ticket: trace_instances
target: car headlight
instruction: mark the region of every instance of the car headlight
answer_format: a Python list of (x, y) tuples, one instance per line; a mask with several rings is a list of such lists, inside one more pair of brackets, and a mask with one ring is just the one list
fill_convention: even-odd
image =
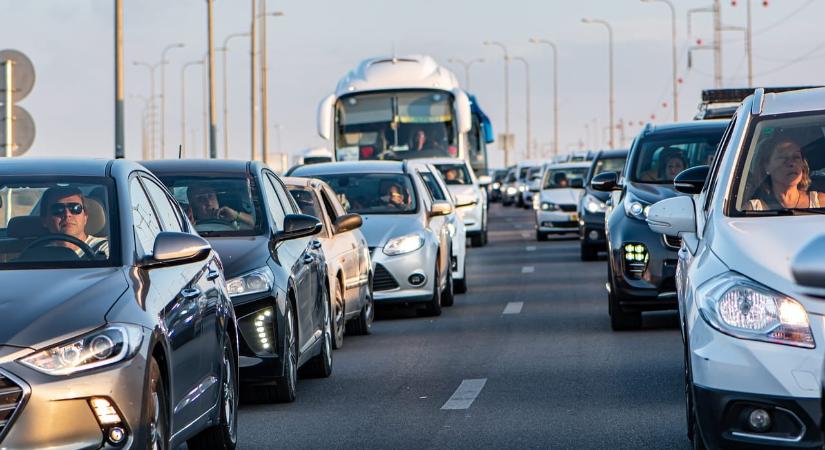
[(538, 210), (540, 207), (541, 202), (540, 201), (540, 196), (538, 195), (534, 195), (532, 198), (532, 207), (534, 210)]
[(594, 214), (596, 213), (605, 212), (606, 208), (606, 204), (597, 198), (590, 194), (587, 194), (583, 199), (582, 203), (587, 211)]
[(517, 189), (513, 186), (508, 186), (506, 190), (507, 194), (510, 195), (515, 195), (515, 194), (517, 191)]
[(492, 188), (495, 190), (496, 190), (500, 189), (501, 185), (499, 182), (495, 182), (492, 184)]
[(550, 202), (541, 202), (541, 209), (544, 211), (558, 211), (559, 209), (558, 205), (554, 203)]
[(383, 251), (386, 255), (393, 256), (408, 253), (417, 250), (423, 246), (424, 240), (419, 234), (411, 234), (392, 239), (384, 246)]
[(264, 266), (228, 280), (226, 283), (230, 297), (233, 297), (250, 294), (266, 292), (270, 291), (274, 283), (274, 276), (271, 270), (268, 266)]
[(526, 190), (526, 186), (524, 185), (519, 185), (518, 187), (518, 191), (520, 192), (524, 192)]
[(815, 344), (806, 310), (800, 303), (793, 299), (770, 289), (737, 273), (728, 272), (711, 279), (697, 289), (697, 297), (700, 303), (699, 309), (704, 320), (719, 331), (737, 338), (755, 340), (807, 348), (815, 348)]
[(635, 197), (628, 193), (626, 198), (624, 202), (625, 211), (628, 216), (640, 220), (647, 220), (647, 214), (650, 208), (650, 205), (635, 198)]
[(22, 364), (40, 372), (53, 376), (68, 375), (79, 372), (117, 363), (135, 355), (140, 347), (143, 339), (143, 331), (140, 326), (129, 324), (113, 324), (35, 353), (19, 360)]

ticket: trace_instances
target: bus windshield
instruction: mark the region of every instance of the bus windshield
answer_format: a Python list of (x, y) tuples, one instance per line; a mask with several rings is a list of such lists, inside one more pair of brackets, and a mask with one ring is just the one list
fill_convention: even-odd
[(406, 90), (402, 91), (347, 95), (339, 100), (336, 107), (336, 160), (341, 161), (364, 160), (399, 160), (415, 158), (458, 157), (457, 140), (451, 94), (443, 91), (423, 90)]

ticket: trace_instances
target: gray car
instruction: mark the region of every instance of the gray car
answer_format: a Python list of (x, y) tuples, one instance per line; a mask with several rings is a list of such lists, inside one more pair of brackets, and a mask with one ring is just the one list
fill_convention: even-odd
[(0, 313), (4, 317), (0, 333), (0, 449), (75, 449), (84, 448), (173, 449), (186, 442), (189, 448), (234, 448), (237, 435), (237, 377), (238, 343), (235, 317), (222, 273), (222, 262), (206, 241), (197, 235), (163, 185), (140, 165), (122, 160), (12, 160), (0, 161), (0, 284)]
[(414, 175), (406, 162), (375, 161), (361, 161), (318, 164), (296, 168), (291, 175), (323, 179), (336, 193), (347, 212), (360, 214), (363, 220), (362, 231), (367, 241), (372, 256), (374, 301), (376, 306), (391, 303), (423, 306), (425, 315), (441, 315), (441, 304), (452, 304), (454, 295), (451, 266), (451, 239), (446, 217), (453, 211), (450, 202), (433, 200), (420, 177)]

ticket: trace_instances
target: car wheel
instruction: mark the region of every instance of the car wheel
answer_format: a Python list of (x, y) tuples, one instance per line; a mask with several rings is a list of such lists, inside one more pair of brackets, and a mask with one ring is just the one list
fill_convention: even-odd
[(580, 249), (580, 257), (582, 261), (595, 261), (598, 257), (598, 253), (597, 249), (593, 246), (588, 244), (582, 243)]
[(616, 331), (635, 330), (641, 328), (642, 322), (641, 312), (635, 311), (626, 312), (621, 309), (618, 297), (615, 292), (612, 273), (612, 269), (608, 268), (608, 277), (611, 288), (608, 294), (609, 308), (609, 312), (612, 330)]
[(483, 246), (483, 238), (482, 233), (478, 233), (480, 234), (475, 234), (471, 236), (471, 246), (474, 247), (479, 247)]
[(295, 401), (296, 395), (298, 362), (297, 345), (297, 330), (291, 301), (287, 298), (284, 320), (285, 327), (284, 340), (285, 355), (283, 359), (284, 365), (284, 375), (276, 378), (276, 386), (273, 388), (267, 387), (263, 387), (262, 391), (264, 400), (287, 403)]
[(536, 230), (536, 240), (539, 241), (547, 241), (548, 239), (548, 235), (545, 233), (538, 230)]
[(486, 246), (489, 242), (488, 233), (487, 223), (486, 216), (483, 222), (482, 239), (482, 246)]
[(344, 340), (345, 327), (345, 318), (344, 299), (342, 287), (336, 278), (335, 287), (335, 297), (332, 304), (332, 308), (333, 342), (333, 348), (338, 349), (342, 348)]
[(321, 349), (318, 355), (314, 357), (309, 361), (304, 369), (307, 375), (317, 378), (326, 378), (330, 376), (332, 372), (333, 358), (332, 352), (333, 342), (332, 329), (331, 306), (328, 295), (326, 295), (325, 307), (323, 323)]
[(206, 429), (191, 439), (187, 441), (187, 448), (191, 450), (232, 450), (236, 448), (237, 442), (237, 419), (238, 393), (237, 372), (234, 353), (229, 334), (224, 339), (224, 345), (222, 367), (221, 402), (219, 424)]
[(441, 305), (440, 288), (440, 279), (439, 272), (437, 266), (434, 270), (434, 286), (433, 295), (431, 299), (427, 304), (425, 308), (422, 312), (422, 315), (433, 316), (440, 316), (442, 311)]
[(169, 408), (167, 393), (158, 362), (153, 356), (149, 361), (149, 384), (144, 401), (144, 411), (147, 435), (146, 440), (147, 448), (151, 450), (168, 450), (170, 437)]
[(447, 274), (447, 280), (446, 285), (443, 290), (441, 296), (441, 305), (447, 307), (453, 306), (455, 297), (454, 284), (452, 274), (452, 270), (448, 269)]
[(358, 316), (354, 319), (347, 323), (347, 333), (355, 335), (367, 335), (371, 334), (371, 327), (374, 320), (374, 302), (371, 291), (368, 289), (364, 304)]

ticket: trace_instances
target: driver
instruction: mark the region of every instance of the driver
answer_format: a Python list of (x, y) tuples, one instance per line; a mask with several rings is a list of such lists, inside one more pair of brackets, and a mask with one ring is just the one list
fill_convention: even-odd
[(458, 180), (458, 170), (454, 168), (451, 168), (446, 171), (445, 176), (447, 182), (450, 182), (454, 184), (459, 182), (462, 180)]
[(245, 212), (240, 212), (228, 206), (220, 206), (217, 196), (216, 190), (211, 186), (204, 184), (196, 184), (188, 187), (187, 192), (187, 196), (192, 212), (192, 217), (194, 220), (194, 224), (206, 220), (216, 220), (242, 223), (249, 226), (254, 226), (254, 220), (252, 216)]
[(569, 186), (569, 182), (566, 173), (562, 172), (561, 172), (554, 174), (554, 184), (559, 188), (564, 188)]
[[(68, 235), (86, 243), (96, 255), (101, 255), (108, 258), (109, 252), (109, 244), (106, 238), (87, 234), (86, 227), (88, 220), (88, 213), (86, 207), (86, 200), (82, 192), (77, 187), (59, 186), (47, 189), (42, 196), (40, 214), (43, 225), (50, 233)], [(57, 241), (54, 245), (68, 248), (76, 252), (79, 257), (87, 256), (85, 252), (75, 244), (65, 241)]]
[(409, 208), (409, 196), (405, 188), (396, 183), (391, 183), (388, 188), (385, 195), (381, 197), (386, 203), (389, 208), (404, 210)]

